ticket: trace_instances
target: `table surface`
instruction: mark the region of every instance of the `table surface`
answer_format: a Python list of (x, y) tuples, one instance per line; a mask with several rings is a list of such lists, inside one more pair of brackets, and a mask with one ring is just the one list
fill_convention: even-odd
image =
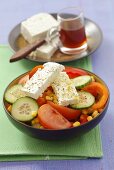
[(114, 0), (90, 0), (86, 1), (82, 0), (43, 0), (9, 0), (11, 1), (6, 0), (2, 0), (0, 4), (0, 44), (7, 44), (7, 40), (8, 34), (13, 27), (19, 22), (29, 17), (34, 14), (41, 12), (58, 12), (61, 8), (69, 6), (79, 6), (83, 8), (85, 16), (91, 19), (97, 23), (101, 28), (103, 32), (104, 36), (103, 42), (99, 49), (92, 55), (93, 71), (97, 74), (103, 78), (108, 85), (110, 89), (111, 94), (111, 98), (109, 108), (107, 113), (105, 117), (102, 121), (100, 125), (101, 129), (101, 133), (103, 148), (104, 155), (102, 159), (75, 160), (55, 161), (40, 161), (18, 162), (0, 162), (0, 169), (8, 170), (13, 169), (17, 170), (21, 170), (25, 169), (26, 170), (34, 169), (43, 170), (50, 170), (54, 169), (55, 170), (75, 170), (73, 169), (83, 170), (87, 169), (90, 170), (114, 170), (114, 162), (113, 158), (114, 154), (114, 130), (113, 132), (114, 126), (113, 105), (112, 101), (114, 101), (114, 79), (112, 75), (114, 72), (114, 63), (113, 65), (114, 59), (114, 22), (113, 20), (114, 12), (113, 8), (114, 4)]

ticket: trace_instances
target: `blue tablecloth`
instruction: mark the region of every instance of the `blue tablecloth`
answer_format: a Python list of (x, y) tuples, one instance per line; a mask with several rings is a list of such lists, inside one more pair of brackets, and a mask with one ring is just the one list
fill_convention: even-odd
[(82, 7), (84, 11), (86, 17), (91, 19), (95, 21), (100, 26), (102, 30), (104, 35), (104, 39), (102, 44), (100, 48), (92, 55), (93, 71), (97, 74), (103, 78), (110, 88), (111, 96), (110, 107), (109, 105), (108, 113), (100, 124), (101, 128), (102, 141), (103, 145), (104, 156), (101, 160), (96, 159), (80, 160), (58, 161), (42, 161), (20, 162), (13, 162), (7, 163), (9, 162), (0, 163), (0, 169), (5, 169), (9, 170), (13, 169), (17, 170), (21, 170), (25, 169), (26, 170), (32, 169), (45, 170), (43, 169), (50, 170), (70, 170), (74, 169), (83, 170), (87, 169), (90, 170), (114, 170), (114, 163), (113, 159), (114, 151), (114, 131), (113, 133), (114, 125), (113, 107), (114, 97), (114, 79), (112, 75), (114, 72), (114, 63), (113, 65), (114, 57), (114, 18), (113, 20), (114, 12), (113, 8), (114, 4), (114, 0), (90, 0), (86, 1), (82, 0), (78, 1), (70, 0), (56, 0), (58, 1), (50, 0), (19, 0), (21, 1), (15, 0), (8, 1), (6, 0), (2, 0), (0, 3), (0, 44), (7, 44), (7, 39), (9, 31), (19, 22), (28, 17), (36, 13), (41, 12), (56, 12), (60, 9), (67, 6), (76, 6), (78, 5)]

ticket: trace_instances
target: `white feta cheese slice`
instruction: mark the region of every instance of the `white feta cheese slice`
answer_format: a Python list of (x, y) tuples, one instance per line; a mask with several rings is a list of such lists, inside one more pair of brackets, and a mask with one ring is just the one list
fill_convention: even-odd
[(67, 106), (71, 104), (75, 104), (77, 102), (78, 94), (75, 87), (73, 83), (69, 78), (67, 74), (64, 72), (60, 72), (59, 76), (57, 77), (56, 78), (52, 84), (53, 85), (51, 85), (56, 95), (58, 100), (58, 104), (65, 106)]
[(49, 29), (53, 27), (58, 26), (58, 23), (56, 19), (51, 15), (47, 13), (40, 13), (38, 14), (37, 14), (29, 18), (21, 23), (21, 33), (25, 39), (26, 40), (30, 43), (32, 43), (37, 40), (40, 39), (45, 39), (46, 37), (46, 35)]
[(26, 92), (27, 96), (29, 96), (35, 99), (38, 99), (42, 94), (51, 84), (56, 78), (63, 69), (64, 71), (64, 66), (53, 62), (54, 63), (49, 62), (49, 63), (44, 64), (44, 68), (42, 69), (38, 69), (38, 71), (30, 78), (31, 79), (27, 81), (23, 88), (23, 91)]
[(58, 48), (54, 47), (46, 42), (45, 44), (38, 48), (30, 54), (30, 58), (34, 58), (35, 59), (39, 58), (46, 59), (50, 59), (54, 53), (57, 49)]

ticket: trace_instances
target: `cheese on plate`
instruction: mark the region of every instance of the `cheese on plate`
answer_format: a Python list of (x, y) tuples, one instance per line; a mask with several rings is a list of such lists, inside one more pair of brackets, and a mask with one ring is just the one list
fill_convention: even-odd
[(30, 58), (37, 60), (37, 58), (40, 58), (50, 60), (50, 59), (57, 49), (58, 48), (54, 47), (46, 42), (46, 43), (41, 46), (31, 53), (29, 57)]
[(46, 35), (50, 28), (51, 29), (53, 27), (58, 26), (58, 23), (56, 19), (51, 15), (47, 13), (41, 13), (37, 14), (29, 18), (21, 23), (21, 33), (25, 39), (26, 40), (30, 43), (32, 43), (37, 40), (40, 39), (45, 39), (46, 37)]

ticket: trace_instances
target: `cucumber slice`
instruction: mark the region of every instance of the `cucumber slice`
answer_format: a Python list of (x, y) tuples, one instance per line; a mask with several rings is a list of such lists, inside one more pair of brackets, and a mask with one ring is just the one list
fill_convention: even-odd
[(91, 76), (87, 75), (82, 75), (84, 76), (80, 76), (73, 79), (72, 80), (76, 88), (77, 89), (81, 89), (82, 88), (91, 82), (92, 80)]
[(79, 91), (81, 92), (78, 92), (79, 96), (79, 99), (76, 104), (71, 105), (72, 108), (77, 109), (83, 109), (91, 107), (94, 103), (95, 102), (95, 98), (91, 93), (83, 91)]
[(17, 102), (13, 103), (11, 111), (11, 115), (16, 119), (20, 121), (23, 121), (24, 122), (32, 120), (38, 113), (38, 106), (37, 102), (33, 99), (28, 97), (23, 97), (21, 98), (15, 101)]
[(22, 97), (25, 97), (26, 96), (25, 92), (22, 91), (22, 85), (21, 84), (17, 84), (13, 86), (8, 89), (5, 94), (5, 100), (10, 103), (12, 104), (13, 103), (18, 99)]

